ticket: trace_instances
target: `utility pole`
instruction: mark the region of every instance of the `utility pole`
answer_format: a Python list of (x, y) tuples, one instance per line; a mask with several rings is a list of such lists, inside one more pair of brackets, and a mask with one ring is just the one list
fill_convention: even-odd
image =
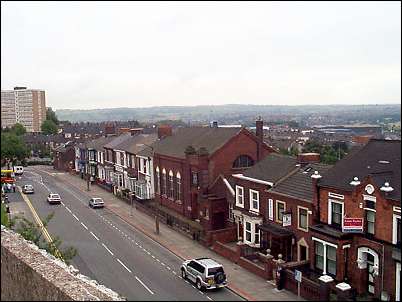
[(158, 236), (159, 234), (159, 218), (157, 214), (155, 216), (155, 225), (156, 231), (155, 231)]
[(133, 195), (134, 194), (130, 193), (130, 200), (131, 204), (130, 211), (130, 216), (134, 215), (133, 214), (132, 211), (133, 213)]

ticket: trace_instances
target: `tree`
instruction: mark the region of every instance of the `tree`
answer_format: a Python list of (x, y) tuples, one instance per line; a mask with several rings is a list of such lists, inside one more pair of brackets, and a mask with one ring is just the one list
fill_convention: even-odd
[(22, 124), (18, 123), (17, 123), (11, 127), (11, 132), (15, 133), (18, 136), (20, 136), (26, 133), (26, 129)]
[(56, 124), (51, 120), (46, 120), (42, 123), (41, 128), (42, 132), (45, 134), (57, 134), (58, 130), (58, 128)]
[(21, 160), (25, 159), (25, 157), (29, 156), (29, 151), (21, 136), (17, 136), (16, 134), (11, 132), (12, 133), (1, 133), (1, 156), (2, 160), (14, 162), (17, 160)]
[[(31, 241), (39, 247), (39, 248), (44, 249), (49, 253), (65, 262), (68, 265), (73, 258), (78, 254), (77, 250), (73, 247), (68, 247), (61, 249), (60, 247), (62, 243), (61, 239), (57, 236), (53, 237), (53, 241), (51, 243), (43, 239), (42, 234), (42, 230), (34, 223), (28, 220), (24, 217), (16, 216), (10, 221), (8, 226), (10, 227), (17, 226), (16, 232), (23, 236), (24, 239)], [(46, 227), (55, 214), (52, 211), (45, 219), (41, 220), (44, 227)]]
[(57, 117), (55, 112), (53, 111), (51, 107), (47, 107), (46, 116), (46, 120), (49, 120), (53, 121), (56, 125), (59, 125), (59, 121)]

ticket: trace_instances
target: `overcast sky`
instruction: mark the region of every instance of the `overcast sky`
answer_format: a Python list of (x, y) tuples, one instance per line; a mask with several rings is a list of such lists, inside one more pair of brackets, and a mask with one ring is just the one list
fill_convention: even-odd
[(188, 2), (143, 2), (13, 2), (1, 1), (1, 89), (13, 89), (14, 85), (46, 90), (47, 105), (57, 109), (80, 109), (177, 105), (236, 104), (380, 104), (401, 102), (401, 2)]

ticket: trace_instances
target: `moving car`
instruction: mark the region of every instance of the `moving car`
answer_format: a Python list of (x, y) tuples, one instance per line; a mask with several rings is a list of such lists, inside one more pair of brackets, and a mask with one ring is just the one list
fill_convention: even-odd
[(23, 166), (14, 166), (13, 168), (15, 176), (16, 175), (22, 175), (24, 171)]
[(104, 201), (100, 198), (91, 198), (89, 201), (89, 206), (92, 208), (100, 207), (104, 207)]
[(24, 194), (32, 194), (34, 193), (34, 189), (33, 185), (27, 184), (25, 185), (24, 185), (22, 190)]
[(59, 204), (61, 203), (61, 199), (59, 194), (54, 193), (50, 193), (47, 198), (48, 203), (51, 204)]
[(198, 259), (188, 260), (184, 261), (181, 267), (181, 275), (183, 279), (189, 279), (194, 282), (199, 290), (208, 289), (221, 288), (227, 286), (227, 279), (222, 265), (218, 263), (214, 260), (210, 258), (196, 258)]

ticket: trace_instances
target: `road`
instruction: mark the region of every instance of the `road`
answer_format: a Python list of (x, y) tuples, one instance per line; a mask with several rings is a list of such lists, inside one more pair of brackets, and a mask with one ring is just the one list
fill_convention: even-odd
[[(72, 264), (79, 269), (82, 274), (94, 279), (124, 296), (129, 300), (203, 301), (214, 300), (218, 301), (231, 300), (238, 301), (243, 299), (228, 289), (213, 290), (204, 292), (197, 290), (193, 284), (180, 278), (180, 267), (182, 260), (165, 248), (123, 221), (108, 209), (91, 209), (88, 205), (89, 193), (66, 185), (47, 173), (34, 167), (28, 167), (16, 184), (20, 186), (29, 183), (34, 185), (35, 193), (27, 196), (40, 217), (44, 218), (52, 212), (56, 213), (48, 226), (49, 233), (53, 236), (59, 236), (63, 242), (63, 246), (74, 246), (78, 251), (78, 255), (73, 259)], [(63, 201), (61, 205), (49, 205), (46, 201), (46, 197), (50, 192), (59, 193)]]

